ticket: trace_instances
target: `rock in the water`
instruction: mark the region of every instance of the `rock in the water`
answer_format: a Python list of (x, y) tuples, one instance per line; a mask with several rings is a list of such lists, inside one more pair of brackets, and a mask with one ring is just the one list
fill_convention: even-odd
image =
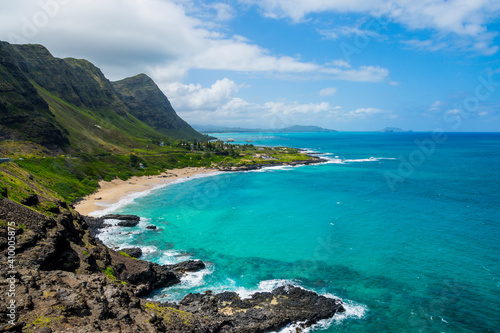
[(113, 214), (110, 214), (102, 216), (102, 219), (113, 219), (125, 221), (135, 221), (139, 222), (140, 221), (140, 217), (135, 215), (129, 215)]
[(142, 255), (142, 251), (140, 248), (134, 247), (132, 248), (126, 248), (122, 250), (121, 251), (132, 257), (137, 258), (138, 258)]
[(146, 229), (155, 230), (157, 229), (157, 227), (153, 225), (149, 225), (151, 226), (146, 226)]
[(140, 221), (132, 220), (126, 220), (118, 222), (118, 226), (127, 227), (132, 227), (136, 226), (139, 222)]
[(182, 262), (177, 264), (171, 265), (170, 268), (174, 271), (182, 273), (187, 272), (195, 272), (205, 268), (206, 267), (204, 263), (200, 260), (190, 260), (188, 261)]

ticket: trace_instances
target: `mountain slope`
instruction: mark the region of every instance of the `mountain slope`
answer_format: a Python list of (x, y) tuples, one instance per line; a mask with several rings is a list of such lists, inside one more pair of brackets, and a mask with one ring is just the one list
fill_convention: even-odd
[(189, 125), (177, 115), (168, 99), (158, 87), (151, 78), (144, 74), (139, 75), (121, 80), (113, 83), (113, 86), (120, 95), (121, 100), (128, 106), (130, 113), (156, 130), (171, 137), (180, 138), (202, 139), (204, 136), (197, 132)]
[(150, 78), (143, 74), (112, 84), (98, 68), (88, 61), (70, 58), (62, 59), (53, 57), (47, 49), (40, 45), (13, 45), (1, 41), (0, 84), (0, 139), (28, 140), (39, 143), (47, 147), (51, 146), (90, 153), (113, 152), (125, 152), (131, 148), (143, 147), (149, 141), (167, 137), (186, 139), (201, 139), (206, 137), (194, 130), (175, 113), (168, 100)]
[(107, 111), (111, 110), (127, 118), (127, 108), (121, 101), (116, 94), (111, 83), (96, 66), (85, 60), (80, 60), (71, 58), (61, 59), (53, 57), (47, 49), (41, 45), (11, 45), (12, 49), (18, 65), (28, 78), (36, 83), (43, 88), (60, 98), (76, 106), (98, 111)]
[(50, 112), (48, 104), (39, 96), (36, 90), (17, 65), (8, 43), (0, 42), (0, 141), (8, 139), (15, 140), (29, 140), (47, 146), (57, 146), (62, 147), (66, 146), (69, 142), (62, 127), (55, 119), (54, 115)]

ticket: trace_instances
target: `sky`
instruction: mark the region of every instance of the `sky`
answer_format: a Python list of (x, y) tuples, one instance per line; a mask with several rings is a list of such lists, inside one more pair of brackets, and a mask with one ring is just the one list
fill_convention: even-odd
[(168, 97), (177, 113), (190, 124), (272, 129), (296, 125), (313, 125), (344, 131), (374, 131), (389, 127), (420, 131), (500, 131), (500, 1), (496, 0), (304, 0), (240, 0), (226, 1), (174, 0), (0, 0), (0, 40), (18, 44), (34, 43), (45, 45), (54, 56), (86, 59), (97, 65), (112, 82), (144, 72), (150, 76)]

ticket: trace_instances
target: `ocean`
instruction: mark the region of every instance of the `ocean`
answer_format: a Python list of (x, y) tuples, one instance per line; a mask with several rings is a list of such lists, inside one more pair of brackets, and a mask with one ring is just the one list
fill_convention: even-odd
[[(297, 285), (329, 297), (340, 297), (346, 304), (347, 312), (311, 327), (313, 332), (500, 332), (500, 133), (331, 133), (248, 133), (215, 135), (222, 139), (233, 138), (236, 143), (272, 146), (287, 146), (305, 149), (329, 161), (321, 164), (295, 167), (274, 167), (248, 172), (216, 173), (180, 181), (136, 198), (127, 204), (112, 208), (119, 213), (134, 214), (144, 217), (138, 226), (130, 229), (110, 227), (99, 237), (108, 245), (118, 248), (138, 246), (145, 252), (144, 259), (163, 264), (198, 258), (207, 263), (206, 270), (188, 275), (179, 285), (157, 291), (149, 297), (161, 301), (179, 300), (189, 292), (236, 290), (245, 298), (255, 291), (269, 290), (284, 284)], [(151, 223), (161, 229), (156, 231), (144, 229)]]

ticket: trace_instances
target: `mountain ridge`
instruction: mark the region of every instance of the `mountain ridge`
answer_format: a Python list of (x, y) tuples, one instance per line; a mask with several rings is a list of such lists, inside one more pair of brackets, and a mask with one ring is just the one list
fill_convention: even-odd
[[(115, 152), (125, 152), (133, 148), (146, 145), (145, 141), (160, 140), (164, 138), (185, 139), (206, 139), (207, 137), (199, 133), (177, 115), (168, 99), (153, 81), (144, 74), (114, 82), (107, 79), (99, 68), (87, 60), (71, 58), (55, 58), (43, 45), (31, 44), (16, 45), (0, 41), (0, 113), (0, 140), (29, 141), (53, 150), (83, 150), (88, 153)], [(145, 97), (138, 100), (137, 96)]]

